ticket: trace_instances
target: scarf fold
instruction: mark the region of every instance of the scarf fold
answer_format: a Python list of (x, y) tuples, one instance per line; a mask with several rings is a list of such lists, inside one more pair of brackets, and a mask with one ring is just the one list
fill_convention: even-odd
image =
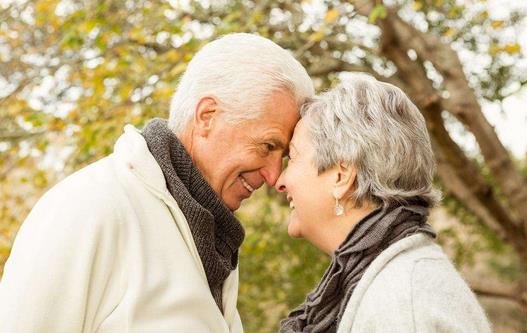
[(158, 119), (152, 119), (144, 128), (142, 133), (146, 141), (149, 150), (159, 165), (164, 175), (168, 190), (175, 199), (186, 218), (203, 265), (212, 295), (221, 312), (223, 312), (222, 301), (222, 288), (225, 280), (236, 267), (238, 262), (238, 250), (244, 238), (244, 229), (239, 221), (218, 196), (206, 181), (177, 137), (167, 126), (166, 120)]
[(295, 333), (299, 332), (308, 333), (331, 333), (336, 332), (347, 304), (354, 290), (367, 268), (380, 253), (396, 242), (408, 236), (418, 233), (424, 233), (435, 239), (436, 235), (431, 226), (426, 223), (428, 215), (428, 206), (420, 200), (413, 200), (405, 205), (395, 205), (376, 209), (356, 224), (344, 241), (335, 252), (330, 265), (316, 288), (309, 294), (304, 302), (290, 313), (288, 317), (281, 322), (280, 333)]

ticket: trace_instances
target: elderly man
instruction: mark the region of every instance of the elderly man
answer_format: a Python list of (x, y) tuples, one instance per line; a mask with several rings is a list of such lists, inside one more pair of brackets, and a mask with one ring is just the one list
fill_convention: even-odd
[(281, 161), (299, 117), (299, 106), (314, 93), (312, 83), (303, 67), (286, 51), (267, 39), (247, 34), (232, 34), (207, 44), (190, 62), (172, 100), (169, 121), (153, 120), (140, 132), (129, 124), (117, 142), (112, 154), (71, 175), (47, 192), (35, 206), (20, 229), (0, 285), (0, 320), (2, 332), (142, 332), (242, 332), (242, 327), (236, 307), (238, 285), (238, 249), (244, 239), (244, 230), (232, 212), (262, 184), (274, 185), (281, 171)]

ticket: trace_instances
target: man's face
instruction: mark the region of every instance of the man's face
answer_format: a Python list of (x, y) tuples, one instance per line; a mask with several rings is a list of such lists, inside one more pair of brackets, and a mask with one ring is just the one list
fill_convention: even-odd
[(222, 113), (216, 114), (211, 122), (210, 130), (205, 137), (201, 137), (193, 155), (194, 161), (206, 179), (215, 191), (222, 199), (228, 208), (232, 210), (238, 209), (242, 201), (250, 196), (252, 192), (266, 183), (273, 187), (280, 174), (283, 157), (293, 133), (295, 125), (299, 119), (298, 109), (294, 100), (288, 93), (276, 92), (264, 106), (264, 111), (258, 119), (246, 121), (236, 124), (226, 122)]

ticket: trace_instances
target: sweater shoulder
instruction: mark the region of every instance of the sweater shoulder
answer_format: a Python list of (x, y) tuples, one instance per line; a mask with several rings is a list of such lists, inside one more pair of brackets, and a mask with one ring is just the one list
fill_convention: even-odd
[(376, 278), (384, 278), (391, 277), (391, 279), (403, 279), (407, 280), (415, 272), (417, 264), (424, 261), (429, 261), (446, 263), (450, 263), (449, 259), (439, 245), (436, 244), (433, 240), (426, 236), (427, 239), (416, 245), (404, 249), (398, 253), (389, 261), (386, 264), (379, 272)]
[(490, 332), (490, 326), (485, 313), (471, 289), (448, 259), (444, 260), (433, 258), (422, 258), (415, 261), (411, 277), (411, 295), (414, 326), (416, 332), (433, 329), (437, 331), (454, 332)]
[(416, 263), (423, 259), (438, 260), (447, 260), (439, 247), (432, 242), (427, 236), (421, 236), (407, 239), (394, 244), (378, 256), (366, 271), (356, 288), (353, 295), (348, 304), (348, 318), (353, 332), (373, 331), (413, 332), (412, 277)]
[(428, 239), (415, 246), (407, 248), (398, 253), (379, 270), (368, 286), (366, 286), (363, 302), (367, 302), (371, 299), (375, 299), (385, 293), (389, 293), (391, 302), (389, 302), (385, 305), (394, 307), (403, 306), (407, 308), (411, 306), (413, 296), (417, 289), (421, 289), (433, 284), (440, 284), (455, 280), (456, 283), (464, 283), (462, 279), (457, 272), (442, 249), (430, 239)]
[(418, 234), (399, 241), (393, 244), (381, 253), (372, 263), (366, 271), (357, 288), (367, 291), (365, 295), (372, 289), (376, 290), (387, 283), (394, 286), (391, 292), (397, 292), (401, 293), (409, 291), (410, 283), (415, 272), (416, 266), (419, 262), (430, 260), (449, 264), (449, 260), (441, 248), (430, 238), (424, 235)]
[[(373, 277), (360, 286), (362, 297), (356, 304), (357, 309), (354, 315), (353, 332), (357, 331), (386, 329), (395, 332), (443, 331), (454, 332), (477, 332), (476, 327), (481, 332), (487, 332), (488, 324), (485, 315), (473, 293), (457, 271), (441, 248), (430, 239), (421, 237), (421, 241), (402, 248), (381, 267), (377, 266), (372, 269), (377, 272), (369, 272)], [(386, 253), (381, 253), (378, 259), (382, 260)], [(405, 243), (412, 243), (410, 239)]]

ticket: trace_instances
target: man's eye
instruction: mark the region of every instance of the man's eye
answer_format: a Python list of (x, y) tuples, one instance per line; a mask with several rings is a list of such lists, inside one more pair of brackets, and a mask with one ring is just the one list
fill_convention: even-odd
[(268, 151), (273, 151), (275, 149), (275, 145), (270, 143), (265, 143), (265, 146)]

